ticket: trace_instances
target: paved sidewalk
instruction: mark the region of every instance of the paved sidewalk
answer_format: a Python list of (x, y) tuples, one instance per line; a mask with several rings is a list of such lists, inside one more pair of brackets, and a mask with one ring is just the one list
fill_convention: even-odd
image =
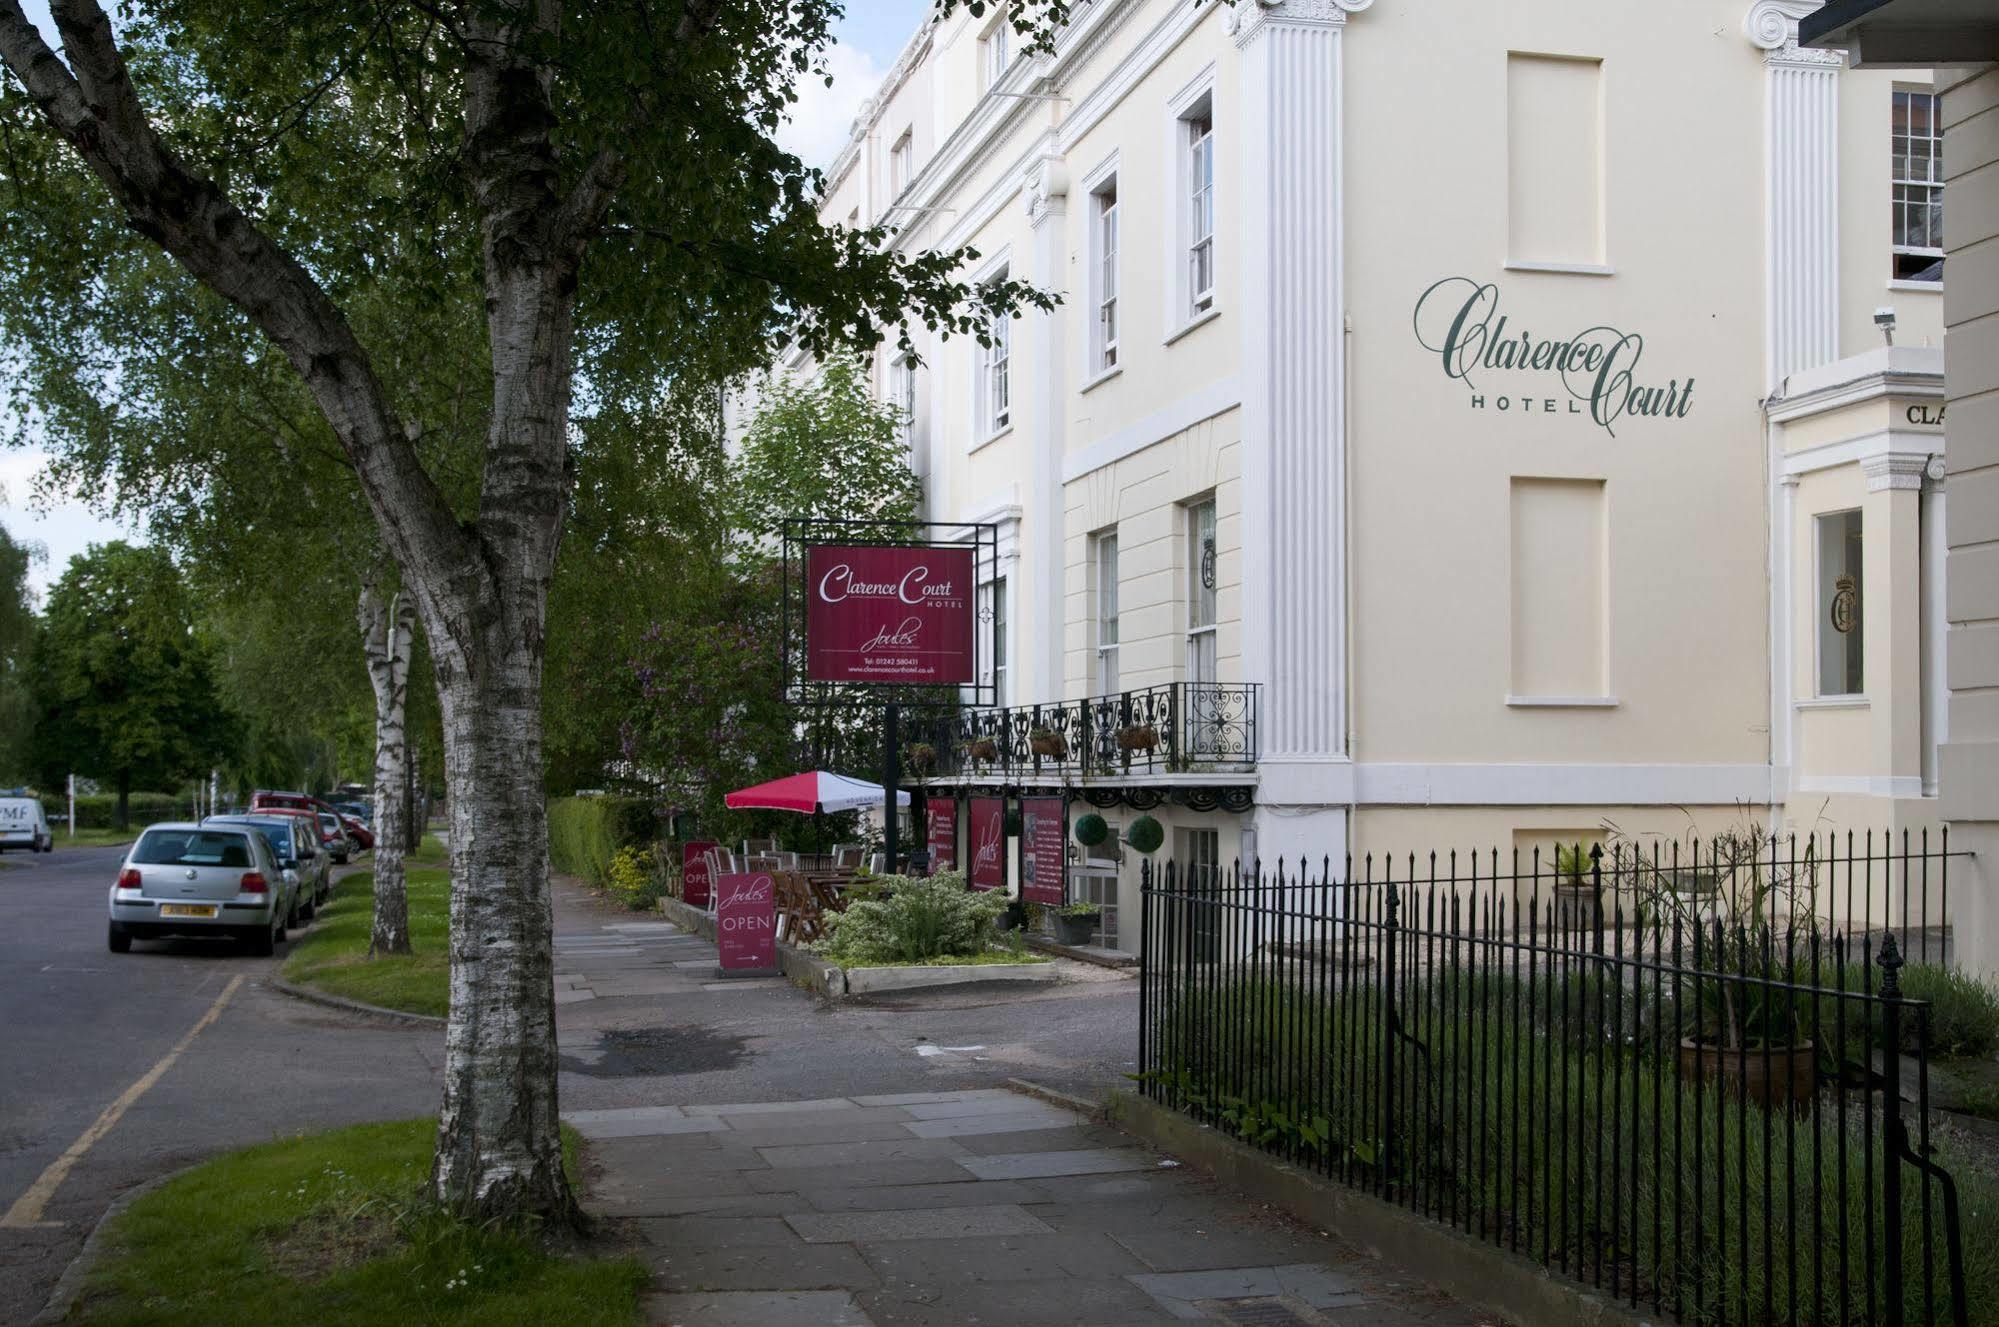
[(695, 1327), (1096, 1324), (1173, 1323), (1408, 1325), (1478, 1323), (1489, 1319), (1386, 1274), (1379, 1264), (1216, 1190), (1200, 1177), (1079, 1115), (1007, 1089), (983, 1089), (725, 1105), (657, 1106), (574, 1112), (567, 1117), (590, 1139), (589, 1209), (633, 1229), (656, 1276), (649, 1321)]
[[(1248, 1203), (1114, 1130), (1000, 1085), (1029, 1064), (981, 1059), (974, 1046), (899, 1047), (876, 1020), (929, 1016), (829, 1013), (781, 980), (734, 985), (715, 980), (713, 946), (660, 920), (593, 912), (575, 896), (559, 897), (557, 963), (565, 1047), (565, 1117), (588, 1138), (586, 1207), (630, 1235), (655, 1273), (649, 1321), (686, 1327), (1012, 1327), (1200, 1322), (1253, 1326), (1463, 1327), (1491, 1321), (1272, 1211)], [(753, 1082), (768, 1099), (729, 1105), (712, 1090), (735, 1079), (686, 1042), (734, 1029), (771, 1045)], [(1018, 1019), (1024, 1012), (1010, 1003), (950, 1013), (951, 1018)], [(1033, 1003), (1044, 1023), (1056, 1010), (1112, 1009), (1101, 1002)], [(806, 1020), (770, 1039), (750, 1029)]]

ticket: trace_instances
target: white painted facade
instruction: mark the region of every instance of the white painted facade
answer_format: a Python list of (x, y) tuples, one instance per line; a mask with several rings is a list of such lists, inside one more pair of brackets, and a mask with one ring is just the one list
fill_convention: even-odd
[[(1078, 795), (1140, 788), (1169, 832), (1167, 852), (1270, 858), (1548, 845), (1601, 832), (1740, 823), (1742, 809), (1798, 828), (1919, 828), (1936, 824), (1937, 748), (1943, 741), (1943, 294), (1892, 225), (1891, 123), (1931, 87), (1927, 71), (1856, 71), (1795, 41), (1811, 0), (1709, 0), (1645, 10), (1581, 0), (1472, 7), (1435, 0), (1089, 0), (1048, 55), (997, 55), (994, 16), (951, 15), (917, 33), (831, 170), (822, 215), (828, 224), (889, 224), (905, 250), (972, 245), (975, 275), (1025, 277), (1065, 300), (1007, 328), (1003, 394), (993, 354), (965, 340), (923, 340), (914, 371), (885, 352), (874, 367), (883, 394), (913, 401), (911, 443), (931, 519), (1000, 524), (1006, 703), (1029, 707), (1197, 679), (1257, 687), (1254, 762), (1157, 774), (1044, 776)], [(1452, 317), (1476, 293), (1486, 341), (1449, 358)], [(1839, 637), (1824, 610), (1849, 556), (1857, 573)], [(1250, 810), (1196, 809), (1188, 790), (1244, 789)], [(1134, 907), (1135, 854), (1104, 897)], [(1201, 587), (1202, 536), (1212, 528), (1214, 586)], [(1893, 309), (1892, 347), (1875, 318)]]

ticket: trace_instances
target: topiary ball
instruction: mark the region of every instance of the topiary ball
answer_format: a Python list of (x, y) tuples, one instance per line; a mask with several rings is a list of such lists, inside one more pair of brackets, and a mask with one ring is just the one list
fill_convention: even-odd
[(1109, 827), (1103, 817), (1094, 813), (1089, 813), (1078, 819), (1073, 828), (1073, 834), (1076, 842), (1085, 847), (1094, 847), (1104, 842), (1109, 835)]
[(1126, 843), (1141, 854), (1151, 854), (1162, 846), (1164, 839), (1164, 829), (1155, 818), (1145, 815), (1134, 821), (1126, 831)]

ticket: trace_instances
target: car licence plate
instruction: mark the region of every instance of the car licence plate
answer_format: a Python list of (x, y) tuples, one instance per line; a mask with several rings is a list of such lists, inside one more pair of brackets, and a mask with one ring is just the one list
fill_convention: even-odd
[(219, 910), (214, 905), (178, 904), (162, 904), (159, 914), (164, 917), (195, 918), (214, 918)]

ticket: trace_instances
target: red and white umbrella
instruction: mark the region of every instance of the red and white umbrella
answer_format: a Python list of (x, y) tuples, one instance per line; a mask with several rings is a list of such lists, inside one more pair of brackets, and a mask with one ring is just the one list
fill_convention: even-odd
[[(769, 809), (805, 813), (821, 811), (830, 813), (882, 806), (886, 792), (881, 785), (820, 771), (789, 776), (725, 794), (725, 804), (732, 809)], [(909, 806), (910, 798), (906, 791), (897, 790), (898, 806)]]

